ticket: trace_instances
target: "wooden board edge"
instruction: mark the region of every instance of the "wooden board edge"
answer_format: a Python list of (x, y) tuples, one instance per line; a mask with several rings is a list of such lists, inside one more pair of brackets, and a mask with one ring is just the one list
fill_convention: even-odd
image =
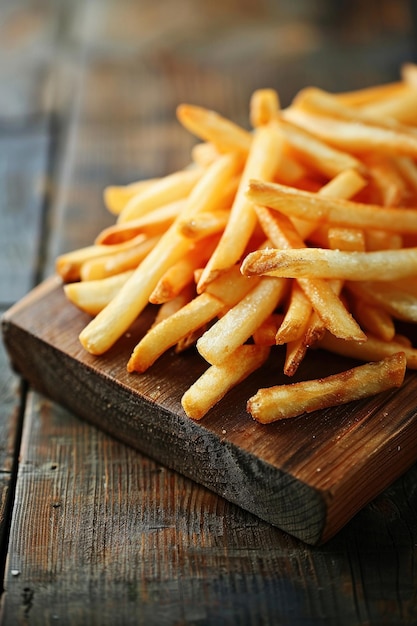
[[(331, 529), (326, 528), (327, 512), (326, 500), (321, 492), (222, 439), (202, 425), (180, 415), (176, 415), (149, 401), (137, 402), (128, 389), (110, 377), (99, 373), (19, 326), (14, 319), (16, 312), (56, 285), (56, 281), (50, 281), (6, 312), (2, 319), (3, 339), (13, 367), (32, 387), (111, 436), (200, 484), (249, 512), (311, 545), (320, 544), (322, 535), (331, 536)], [(43, 365), (46, 358), (49, 364), (47, 377)], [(100, 394), (93, 390), (99, 381)], [(84, 393), (76, 393), (81, 386)], [(310, 513), (306, 521), (306, 509)], [(158, 429), (154, 427), (158, 419)]]

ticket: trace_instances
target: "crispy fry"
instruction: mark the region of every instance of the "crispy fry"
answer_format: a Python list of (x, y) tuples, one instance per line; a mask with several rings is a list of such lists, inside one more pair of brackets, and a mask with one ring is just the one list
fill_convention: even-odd
[(366, 342), (344, 341), (327, 332), (317, 346), (340, 356), (351, 358), (362, 361), (373, 361), (383, 359), (396, 353), (403, 351), (405, 354), (408, 368), (413, 370), (417, 369), (417, 349), (410, 347), (403, 341), (395, 338), (388, 342), (368, 334)]
[(277, 332), (276, 337), (276, 344), (281, 345), (289, 342), (293, 342), (301, 337), (309, 320), (312, 312), (312, 308), (310, 300), (305, 295), (298, 283), (294, 281), (291, 287), (291, 295), (289, 301), (287, 310), (282, 323)]
[(253, 418), (264, 424), (301, 415), (306, 412), (310, 412), (353, 401), (362, 399), (402, 385), (405, 374), (406, 366), (406, 360), (404, 352), (400, 351), (380, 361), (358, 366), (344, 372), (319, 379), (262, 389), (247, 402), (247, 409)]
[(140, 235), (137, 239), (110, 246), (106, 245), (92, 245), (65, 253), (59, 256), (56, 260), (56, 270), (64, 282), (72, 282), (80, 280), (82, 267), (85, 263), (105, 257), (108, 258), (112, 255), (131, 249), (145, 240), (144, 236)]
[(417, 157), (417, 135), (410, 132), (405, 132), (355, 121), (338, 120), (310, 114), (294, 109), (287, 109), (285, 113), (285, 119), (300, 127), (305, 131), (313, 133), (323, 141), (339, 150), (343, 150), (355, 152), (368, 151), (379, 151), (383, 154), (396, 154)]
[(251, 125), (255, 128), (267, 124), (277, 118), (280, 107), (279, 95), (274, 89), (260, 89), (253, 92), (249, 105), (250, 109), (249, 114)]
[(129, 240), (141, 234), (146, 234), (148, 237), (163, 233), (172, 223), (179, 214), (184, 205), (184, 200), (180, 200), (163, 206), (134, 220), (122, 223), (118, 223), (106, 228), (99, 233), (95, 240), (95, 245), (111, 245)]
[(298, 157), (309, 167), (331, 178), (345, 170), (356, 169), (360, 172), (365, 169), (360, 160), (346, 152), (339, 150), (324, 142), (313, 132), (301, 128), (287, 120), (281, 119), (279, 123), (286, 141)]
[(354, 306), (354, 315), (363, 329), (373, 335), (385, 341), (389, 341), (393, 340), (396, 332), (392, 316), (384, 309), (374, 304), (370, 304), (360, 299), (355, 299)]
[(241, 382), (265, 362), (269, 354), (269, 348), (265, 346), (253, 345), (241, 345), (220, 364), (210, 366), (184, 394), (181, 401), (185, 413), (194, 420), (199, 420), (218, 402), (224, 397), (229, 390)]
[(179, 224), (178, 228), (182, 235), (195, 241), (216, 233), (222, 232), (226, 226), (231, 212), (227, 210), (216, 210), (216, 211), (200, 213), (187, 222)]
[(184, 127), (199, 138), (205, 141), (212, 143), (220, 153), (224, 153), (237, 151), (245, 155), (249, 152), (252, 140), (249, 132), (216, 112), (202, 107), (186, 104), (182, 104), (177, 107), (177, 118)]
[(305, 248), (284, 250), (270, 249), (255, 251), (247, 255), (241, 266), (242, 273), (248, 276), (259, 275), (264, 275), (288, 278), (306, 278), (337, 279), (359, 281), (395, 280), (415, 275), (417, 271), (417, 248), (406, 248), (398, 250), (392, 250), (369, 252), (364, 252), (333, 250), (318, 248)]
[(64, 285), (64, 291), (67, 298), (75, 305), (82, 310), (93, 316), (97, 315), (114, 297), (133, 272), (133, 269), (104, 279), (88, 281), (80, 281)]
[(380, 229), (396, 233), (417, 233), (417, 209), (396, 207), (390, 208), (347, 200), (342, 198), (318, 197), (314, 193), (303, 191), (279, 184), (257, 180), (251, 180), (249, 184), (247, 195), (254, 203), (278, 210), (290, 216), (312, 221), (318, 224), (325, 223), (334, 225), (370, 229), (374, 229), (376, 225)]
[(195, 185), (200, 179), (204, 172), (203, 168), (196, 167), (179, 171), (157, 180), (151, 185), (131, 198), (120, 213), (118, 217), (118, 223), (122, 223), (136, 219), (158, 208), (179, 200), (186, 198)]
[(414, 294), (406, 289), (397, 288), (395, 284), (383, 281), (379, 282), (366, 281), (366, 282), (353, 281), (346, 284), (349, 291), (359, 297), (364, 301), (382, 308), (395, 318), (412, 322), (417, 322), (417, 294)]
[[(160, 240), (158, 236), (142, 239), (140, 235), (138, 237), (128, 241), (126, 244), (131, 244), (124, 249), (114, 251), (97, 258), (88, 260), (83, 263), (80, 269), (80, 279), (84, 281), (97, 280), (130, 270), (135, 269), (141, 262), (152, 250)], [(108, 246), (108, 248), (117, 246)]]
[(152, 185), (159, 179), (156, 178), (139, 181), (125, 185), (120, 185), (118, 186), (114, 185), (105, 187), (103, 194), (104, 203), (109, 212), (115, 215), (119, 215), (129, 200), (134, 196), (143, 191)]

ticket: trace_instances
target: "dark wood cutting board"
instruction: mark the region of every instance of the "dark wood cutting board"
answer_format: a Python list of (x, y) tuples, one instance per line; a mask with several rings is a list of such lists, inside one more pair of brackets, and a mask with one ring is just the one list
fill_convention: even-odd
[[(265, 426), (257, 423), (246, 413), (246, 400), (260, 387), (289, 381), (282, 375), (283, 351), (278, 347), (264, 367), (230, 393), (199, 423), (186, 418), (180, 403), (183, 392), (207, 366), (194, 349), (179, 355), (172, 350), (159, 359), (145, 374), (127, 374), (126, 364), (132, 349), (151, 323), (156, 310), (150, 306), (131, 329), (105, 356), (95, 357), (85, 352), (78, 340), (78, 334), (90, 319), (66, 300), (60, 280), (53, 276), (5, 313), (2, 324), (4, 341), (13, 366), (33, 387), (113, 436), (214, 491), (230, 501), (310, 544), (316, 545), (327, 541), (358, 511), (411, 466), (417, 460), (417, 375), (409, 372), (402, 388), (373, 398)], [(349, 368), (355, 363), (317, 350), (309, 353), (295, 380), (323, 375)]]

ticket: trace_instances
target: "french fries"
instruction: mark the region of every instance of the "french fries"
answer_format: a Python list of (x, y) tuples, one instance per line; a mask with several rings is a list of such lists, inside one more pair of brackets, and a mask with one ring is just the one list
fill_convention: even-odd
[[(312, 87), (302, 90), (285, 110), (281, 108), (279, 94), (273, 89), (256, 89), (249, 103), (248, 129), (205, 107), (183, 104), (177, 107), (177, 120), (200, 141), (191, 150), (189, 164), (171, 174), (122, 186), (106, 186), (103, 201), (117, 221), (99, 233), (91, 246), (60, 255), (55, 264), (70, 302), (93, 317), (79, 336), (82, 347), (98, 357), (118, 342), (149, 303), (158, 307), (154, 321), (126, 360), (127, 371), (136, 376), (158, 365), (158, 358), (171, 349), (175, 355), (193, 348), (207, 364), (206, 370), (182, 396), (182, 409), (191, 419), (200, 420), (235, 387), (249, 377), (260, 376), (265, 364), (282, 357), (284, 375), (290, 380), (306, 357), (318, 360), (317, 379), (262, 387), (247, 402), (247, 412), (262, 425), (372, 396), (401, 386), (407, 369), (417, 371), (417, 349), (401, 325), (417, 323), (417, 66), (406, 64), (398, 82), (335, 95)], [(320, 349), (363, 363), (339, 373), (320, 378)]]
[(266, 424), (274, 421), (298, 416), (302, 414), (365, 398), (401, 385), (404, 379), (406, 368), (406, 358), (404, 352), (399, 352), (378, 362), (372, 362), (323, 378), (264, 389), (260, 389), (257, 394), (248, 400), (248, 411), (257, 421)]

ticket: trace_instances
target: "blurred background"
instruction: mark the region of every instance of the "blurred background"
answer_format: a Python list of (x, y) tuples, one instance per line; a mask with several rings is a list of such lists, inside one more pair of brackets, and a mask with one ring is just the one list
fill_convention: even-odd
[(216, 100), (220, 89), (229, 90), (235, 97), (246, 99), (254, 88), (264, 86), (277, 87), (285, 105), (300, 87), (311, 84), (338, 91), (397, 79), (400, 63), (416, 59), (415, 0), (168, 0), (3, 0), (0, 4), (0, 117), (17, 117), (47, 110), (59, 110), (75, 96), (80, 71), (87, 63), (92, 81), (87, 98), (88, 113), (114, 117), (128, 113), (134, 117), (147, 114), (146, 107), (156, 115), (176, 105), (178, 100), (191, 100), (209, 105)]

